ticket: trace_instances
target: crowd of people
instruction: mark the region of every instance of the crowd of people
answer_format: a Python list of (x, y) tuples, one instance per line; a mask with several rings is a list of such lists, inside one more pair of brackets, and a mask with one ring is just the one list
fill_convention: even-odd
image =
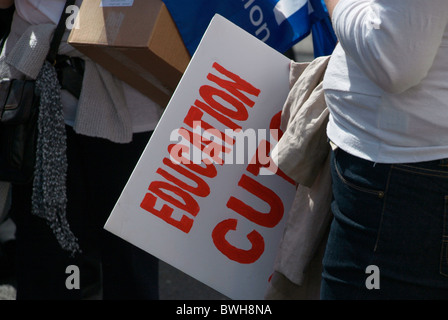
[[(49, 227), (45, 215), (54, 210), (47, 210), (42, 217), (35, 215), (33, 197), (35, 190), (32, 181), (28, 184), (11, 184), (11, 202), (9, 214), (15, 224), (15, 249), (17, 289), (17, 299), (83, 299), (84, 290), (67, 290), (65, 283), (67, 277), (66, 268), (70, 265), (80, 266), (81, 286), (93, 285), (101, 275), (102, 294), (104, 299), (158, 299), (158, 259), (104, 230), (103, 226), (149, 139), (162, 113), (162, 108), (154, 102), (130, 86), (120, 81), (110, 81), (107, 74), (98, 65), (83, 57), (85, 62), (83, 88), (79, 98), (63, 88), (59, 93), (61, 102), (66, 145), (65, 172), (59, 173), (65, 176), (65, 184), (59, 187), (66, 192), (57, 196), (66, 198), (60, 221), (69, 225), (68, 233), (61, 237)], [(0, 2), (3, 8), (14, 5), (15, 11), (9, 35), (4, 45), (0, 59), (2, 78), (31, 78), (30, 71), (7, 62), (10, 52), (24, 54), (14, 60), (35, 59), (32, 53), (49, 47), (50, 37), (38, 32), (53, 32), (65, 9), (66, 1), (17, 0)], [(69, 32), (67, 28), (58, 51), (64, 57), (80, 57), (66, 41)], [(30, 37), (41, 34), (32, 52), (14, 49), (24, 43), (31, 43)], [(54, 28), (38, 28), (51, 24)], [(79, 7), (83, 1), (75, 1)], [(97, 104), (98, 96), (102, 100)]]

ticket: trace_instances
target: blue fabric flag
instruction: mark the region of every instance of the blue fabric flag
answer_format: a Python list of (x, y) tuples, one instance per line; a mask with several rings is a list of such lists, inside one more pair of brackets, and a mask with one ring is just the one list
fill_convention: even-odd
[(284, 53), (294, 45), (309, 35), (312, 29), (315, 56), (330, 54), (336, 43), (328, 13), (322, 0), (188, 0), (163, 0), (175, 22), (190, 54), (194, 53), (203, 35), (215, 13), (218, 13), (280, 52)]
[(329, 55), (333, 52), (337, 42), (337, 38), (334, 32), (330, 18), (327, 9), (325, 5), (324, 0), (309, 0), (310, 16), (310, 23), (312, 34), (314, 53), (314, 57)]

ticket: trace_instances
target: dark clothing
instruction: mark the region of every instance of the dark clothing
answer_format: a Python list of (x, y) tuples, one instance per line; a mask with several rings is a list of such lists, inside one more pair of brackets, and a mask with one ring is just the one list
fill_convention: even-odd
[[(102, 279), (102, 291), (104, 299), (158, 299), (158, 260), (154, 257), (122, 239), (103, 229), (105, 223), (119, 197), (150, 137), (152, 132), (135, 134), (131, 143), (122, 144), (114, 143), (108, 140), (76, 134), (71, 127), (67, 127), (67, 154), (68, 162), (67, 185), (67, 216), (71, 229), (79, 241), (83, 254), (72, 257), (60, 248), (52, 232), (43, 219), (31, 215), (31, 185), (21, 186), (13, 185), (12, 216), (17, 226), (17, 299), (83, 299), (87, 289), (100, 272)], [(65, 271), (70, 264), (80, 267), (81, 290), (68, 290), (65, 283), (70, 274)]]
[[(446, 160), (442, 160), (405, 164), (378, 164), (352, 156), (338, 148), (333, 155), (331, 164), (334, 201), (332, 207), (334, 217), (323, 262), (323, 277), (321, 294), (324, 299), (448, 299), (448, 168)], [(377, 267), (376, 271), (368, 266)]]

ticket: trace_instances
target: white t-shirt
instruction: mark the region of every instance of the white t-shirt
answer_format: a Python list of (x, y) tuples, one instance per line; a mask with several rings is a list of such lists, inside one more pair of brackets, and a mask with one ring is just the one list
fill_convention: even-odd
[[(123, 82), (123, 85), (126, 101), (132, 117), (134, 133), (154, 130), (159, 120), (162, 113), (162, 108), (157, 104), (135, 89)], [(18, 14), (26, 21), (32, 24), (58, 23), (60, 17), (66, 0), (15, 0), (15, 6)], [(77, 101), (71, 94), (64, 90), (61, 93), (64, 106), (64, 115), (66, 124), (73, 125), (75, 120)], [(83, 0), (77, 0), (76, 5), (80, 6)]]
[(330, 60), (324, 80), (324, 87), (326, 99), (330, 112), (330, 119), (327, 130), (329, 138), (337, 145), (346, 151), (356, 156), (379, 163), (417, 162), (448, 158), (448, 0), (423, 1), (419, 0), (340, 0), (333, 13), (333, 24), (339, 42)]

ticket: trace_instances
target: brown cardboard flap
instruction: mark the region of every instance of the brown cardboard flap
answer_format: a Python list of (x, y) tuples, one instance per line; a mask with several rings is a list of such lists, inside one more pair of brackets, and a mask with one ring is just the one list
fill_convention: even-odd
[(100, 7), (101, 0), (89, 0), (82, 3), (79, 13), (79, 28), (71, 31), (68, 41), (75, 48), (122, 80), (126, 82), (163, 106), (168, 102), (189, 62), (191, 57), (183, 42), (179, 32), (166, 7), (161, 0), (134, 0), (133, 5), (125, 7)]

